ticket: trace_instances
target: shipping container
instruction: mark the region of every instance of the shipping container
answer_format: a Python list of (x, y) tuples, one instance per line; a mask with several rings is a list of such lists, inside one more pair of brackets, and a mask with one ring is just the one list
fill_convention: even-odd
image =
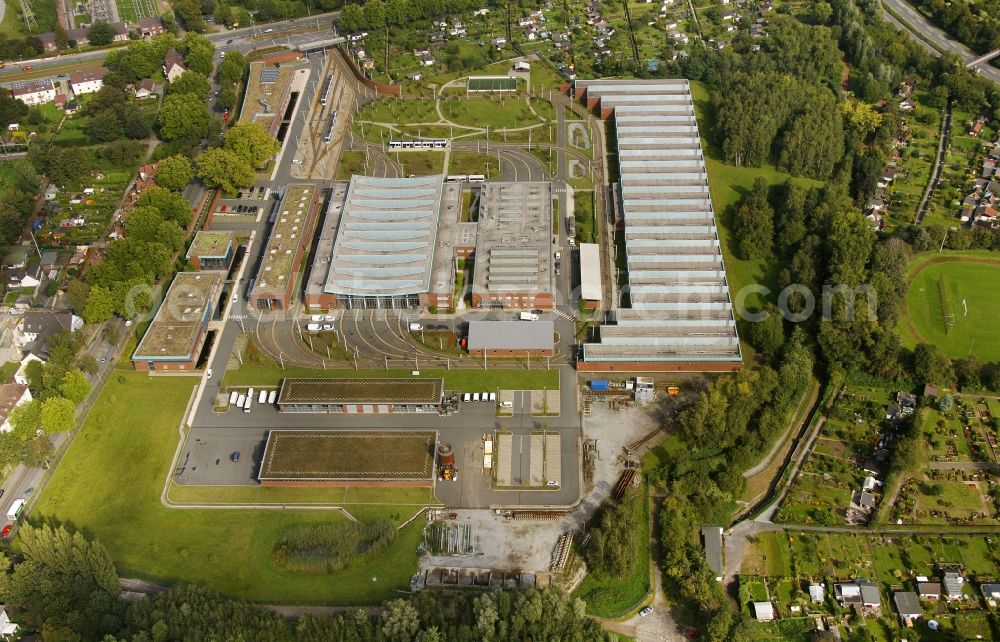
[(591, 390), (598, 391), (605, 391), (609, 390), (610, 386), (608, 380), (592, 380), (590, 383)]

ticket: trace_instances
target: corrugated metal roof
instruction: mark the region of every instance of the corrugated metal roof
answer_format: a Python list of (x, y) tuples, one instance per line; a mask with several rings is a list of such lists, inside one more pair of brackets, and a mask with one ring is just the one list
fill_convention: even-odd
[(549, 350), (554, 348), (554, 322), (550, 320), (540, 320), (538, 321), (473, 321), (469, 322), (468, 350)]
[[(619, 155), (621, 210), (626, 250), (631, 307), (628, 323), (602, 327), (602, 344), (585, 344), (584, 359), (594, 361), (740, 361), (741, 354), (708, 184), (708, 180), (689, 83), (685, 80), (599, 81), (576, 81), (575, 90), (578, 97), (585, 91), (587, 99), (598, 98), (601, 110), (612, 109)], [(700, 321), (712, 319), (702, 327)]]

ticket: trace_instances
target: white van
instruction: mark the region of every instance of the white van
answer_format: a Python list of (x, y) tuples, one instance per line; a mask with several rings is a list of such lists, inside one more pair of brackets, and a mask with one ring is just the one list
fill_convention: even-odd
[(506, 409), (512, 409), (513, 407), (513, 402), (511, 401), (503, 401), (500, 403), (500, 407)]
[(494, 392), (490, 392), (489, 395), (489, 401), (491, 402), (495, 402), (496, 400), (496, 393)]
[(417, 332), (423, 330), (423, 328), (422, 324), (418, 323), (410, 323), (409, 326), (409, 330), (412, 332)]
[(268, 394), (269, 393), (265, 390), (261, 390), (259, 394), (258, 401), (258, 403), (262, 404), (266, 402)]
[(267, 403), (272, 404), (272, 405), (275, 403), (277, 395), (277, 391), (275, 390), (271, 390), (268, 396)]
[(12, 521), (16, 521), (23, 511), (26, 501), (24, 498), (19, 498), (13, 502), (7, 514), (7, 518)]
[(244, 394), (239, 394), (237, 398), (237, 403), (236, 401), (237, 408), (238, 408), (242, 409), (245, 404), (246, 400), (246, 395)]
[(477, 393), (473, 393), (473, 401), (475, 402), (479, 402), (480, 400), (480, 395), (477, 391)]
[(232, 405), (236, 403), (238, 399), (239, 395), (237, 391), (232, 391), (230, 394), (229, 402), (231, 406)]
[(471, 393), (464, 393), (463, 396), (463, 402), (467, 403), (471, 401)]

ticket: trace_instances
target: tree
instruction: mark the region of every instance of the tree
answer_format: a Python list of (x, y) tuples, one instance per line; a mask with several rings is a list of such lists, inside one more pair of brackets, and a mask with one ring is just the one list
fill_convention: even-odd
[(76, 420), (75, 413), (76, 404), (72, 401), (63, 397), (52, 397), (43, 401), (40, 414), (42, 427), (49, 433), (65, 432), (71, 430), (75, 425)]
[(0, 580), (0, 593), (6, 603), (18, 604), (20, 622), (28, 627), (38, 629), (44, 624), (54, 627), (67, 627), (85, 639), (98, 639), (107, 631), (105, 627), (118, 628), (115, 616), (120, 608), (117, 598), (119, 592), (118, 577), (111, 557), (100, 543), (88, 541), (78, 532), (71, 532), (61, 526), (55, 528), (46, 524), (37, 527), (24, 523), (18, 533), (18, 545), (23, 558), (10, 574), (4, 574)]
[(104, 46), (110, 44), (113, 40), (116, 34), (113, 28), (105, 21), (98, 20), (92, 24), (88, 32), (87, 39), (90, 44), (97, 46)]
[(365, 17), (360, 6), (353, 3), (349, 3), (344, 6), (339, 19), (339, 24), (342, 31), (348, 33), (359, 31), (365, 25)]
[(208, 187), (219, 188), (226, 192), (232, 192), (251, 185), (257, 176), (249, 162), (229, 150), (218, 148), (206, 150), (197, 160), (198, 174)]
[(165, 140), (193, 143), (205, 137), (208, 129), (209, 115), (205, 104), (192, 94), (168, 95), (164, 100), (159, 113), (160, 133)]
[(15, 98), (10, 94), (5, 91), (0, 93), (0, 128), (6, 130), (8, 125), (12, 123), (19, 122), (28, 113), (29, 109), (27, 105), (20, 100)]
[(83, 311), (83, 318), (88, 323), (100, 323), (113, 316), (116, 303), (111, 290), (106, 287), (97, 285), (90, 288), (86, 295), (86, 301)]
[(946, 412), (950, 410), (953, 406), (953, 397), (949, 394), (944, 394), (938, 401), (938, 405), (939, 409)]
[(179, 77), (168, 84), (166, 90), (166, 95), (192, 94), (196, 96), (201, 103), (207, 101), (210, 91), (210, 86), (207, 76), (193, 70), (189, 70), (182, 73)]
[(953, 377), (950, 359), (936, 348), (933, 344), (920, 343), (915, 346), (913, 356), (913, 373), (917, 384), (950, 384)]
[[(182, 228), (187, 227), (191, 220), (192, 216), (191, 206), (183, 195), (160, 186), (154, 186), (142, 194), (136, 204), (141, 207), (151, 207), (156, 208), (165, 220), (174, 222)], [(158, 171), (157, 181), (161, 175)]]
[(217, 75), (220, 84), (227, 85), (234, 85), (241, 82), (247, 62), (245, 55), (238, 51), (231, 50), (226, 52), (226, 56), (219, 65)]
[(389, 602), (384, 605), (382, 632), (388, 640), (396, 642), (410, 642), (420, 627), (419, 616), (417, 611), (409, 601), (401, 599), (397, 599)]
[(81, 403), (87, 396), (91, 389), (91, 384), (86, 375), (82, 370), (78, 369), (68, 370), (64, 377), (60, 389), (62, 396), (76, 404)]
[(167, 189), (177, 191), (181, 191), (190, 183), (194, 176), (194, 171), (191, 162), (187, 157), (180, 155), (175, 155), (163, 159), (160, 161), (155, 180), (157, 184)]
[(181, 47), (185, 55), (185, 64), (188, 69), (207, 77), (211, 75), (214, 67), (215, 48), (206, 37), (198, 33), (191, 33), (190, 29), (185, 35), (181, 43)]
[(746, 259), (754, 259), (771, 257), (772, 253), (774, 230), (774, 212), (768, 200), (768, 187), (766, 181), (762, 178), (757, 178), (751, 192), (741, 202), (737, 208), (733, 221), (733, 228), (737, 241), (737, 247), (740, 257)]
[(151, 128), (148, 120), (140, 108), (130, 105), (125, 110), (122, 120), (124, 134), (129, 138), (135, 140), (143, 139), (149, 137), (151, 133)]
[(224, 147), (245, 160), (254, 168), (259, 169), (264, 167), (268, 161), (278, 153), (281, 147), (280, 143), (259, 125), (251, 122), (239, 122), (232, 127), (225, 133)]
[(41, 427), (41, 401), (34, 399), (31, 402), (19, 405), (11, 410), (9, 418), (13, 433), (20, 441), (25, 441), (35, 436), (35, 434)]
[(750, 343), (760, 350), (768, 358), (774, 357), (785, 342), (783, 319), (780, 312), (776, 306), (770, 304), (765, 308), (766, 318), (758, 322), (748, 322)]
[[(95, 357), (88, 353), (79, 357), (77, 361), (77, 367), (85, 373), (93, 375), (99, 371), (99, 365)], [(116, 327), (113, 324), (106, 327)]]
[(98, 112), (89, 119), (86, 126), (86, 133), (92, 138), (101, 142), (109, 142), (122, 137), (124, 133), (122, 122), (114, 110), (109, 109)]

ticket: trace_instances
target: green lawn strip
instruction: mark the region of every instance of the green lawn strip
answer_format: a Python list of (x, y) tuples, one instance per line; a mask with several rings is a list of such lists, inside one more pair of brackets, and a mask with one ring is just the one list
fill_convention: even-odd
[(384, 555), (322, 578), (279, 570), (270, 563), (272, 546), (285, 528), (293, 524), (317, 524), (346, 518), (332, 511), (301, 511), (168, 509), (160, 503), (160, 493), (177, 445), (177, 427), (193, 388), (191, 380), (184, 378), (150, 378), (144, 373), (115, 372), (47, 486), (31, 518), (65, 522), (103, 541), (123, 576), (137, 576), (160, 582), (186, 582), (202, 584), (229, 595), (259, 601), (358, 604), (374, 603), (391, 597), (396, 589), (405, 589), (416, 566), (415, 550), (423, 528), (419, 520), (400, 531), (395, 542)]
[(648, 484), (644, 482), (641, 493), (633, 493), (635, 498), (632, 502), (636, 511), (641, 513), (640, 522), (646, 526), (639, 538), (636, 553), (636, 562), (629, 576), (621, 579), (613, 578), (599, 578), (589, 573), (573, 594), (586, 602), (588, 613), (598, 617), (615, 618), (622, 617), (637, 610), (647, 598), (651, 588), (649, 502), (649, 491)]
[[(984, 319), (1000, 318), (1000, 261), (993, 256), (987, 259), (980, 253), (963, 253), (952, 260), (942, 258), (942, 262), (930, 263), (928, 258), (910, 268), (910, 283), (906, 296), (905, 317), (901, 334), (904, 345), (913, 346), (920, 340), (934, 344), (944, 353), (954, 358), (963, 358), (974, 352), (982, 361), (994, 361), (1000, 359), (1000, 337)], [(945, 290), (949, 310), (943, 310), (940, 290)], [(945, 317), (953, 320), (946, 333), (944, 323)], [(968, 305), (968, 313), (966, 317), (963, 301)], [(980, 261), (990, 260), (994, 264), (988, 264)]]
[[(532, 370), (510, 369), (475, 370), (467, 369), (422, 369), (420, 378), (444, 378), (445, 389), (463, 391), (494, 391), (498, 389), (526, 390), (531, 389), (545, 389), (554, 390), (559, 388), (559, 370)], [(253, 366), (246, 365), (238, 369), (226, 371), (223, 386), (278, 386), (284, 378), (312, 377), (319, 378), (381, 378), (392, 377), (412, 378), (410, 371), (396, 370), (322, 370), (298, 367), (289, 367), (283, 370), (279, 367)]]
[(501, 171), (500, 164), (495, 156), (466, 151), (457, 150), (451, 152), (447, 172), (451, 175), (458, 175), (477, 174), (494, 177), (499, 176)]

